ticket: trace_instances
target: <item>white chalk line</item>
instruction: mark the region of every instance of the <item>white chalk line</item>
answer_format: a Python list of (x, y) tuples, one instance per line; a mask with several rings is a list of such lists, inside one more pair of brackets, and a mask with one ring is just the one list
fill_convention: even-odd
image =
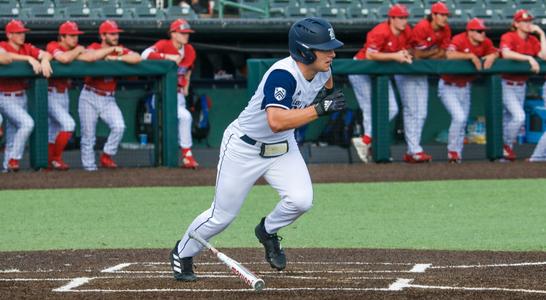
[(498, 264), (486, 264), (466, 265), (462, 265), (440, 266), (431, 266), (430, 269), (434, 269), (465, 268), (481, 268), (502, 267), (509, 267), (530, 266), (537, 266), (546, 265), (546, 262), (524, 262), (520, 263), (516, 263)]
[(432, 264), (415, 264), (414, 267), (408, 272), (415, 273), (424, 273), (427, 269), (431, 267)]
[(16, 282), (35, 281), (70, 281), (74, 278), (0, 278), (0, 282)]
[(453, 290), (476, 291), (493, 291), (514, 292), (527, 293), (542, 294), (546, 294), (546, 290), (517, 289), (503, 288), (493, 287), (466, 287), (454, 286), (456, 287), (450, 286), (431, 286), (425, 285), (407, 284), (407, 288), (432, 289)]
[[(135, 293), (158, 292), (230, 292), (251, 292), (256, 293), (256, 291), (252, 289), (121, 289), (117, 290), (113, 289), (80, 289), (78, 290), (71, 290), (63, 291), (61, 292), (102, 293)], [(282, 292), (305, 291), (375, 291), (391, 291), (387, 288), (340, 288), (336, 287), (328, 288), (310, 288), (303, 287), (299, 288), (266, 288), (260, 292)]]
[[(293, 264), (316, 265), (416, 265), (413, 263), (401, 263), (379, 262), (319, 262), (307, 261), (309, 262), (301, 261), (290, 261), (289, 264)], [(136, 262), (131, 264), (137, 264), (160, 265), (170, 265), (170, 262), (139, 262), (141, 263)], [(200, 267), (200, 265), (204, 266), (209, 265), (224, 265), (220, 262), (199, 262), (194, 264)], [(241, 262), (241, 264), (246, 265), (269, 265), (269, 263), (264, 261), (259, 262)]]
[[(306, 270), (278, 271), (259, 271), (253, 270), (256, 274), (260, 275), (267, 274), (273, 274), (277, 276), (282, 277), (289, 276), (289, 274), (358, 274), (389, 273), (416, 273), (406, 270), (400, 270), (396, 271), (386, 270), (378, 270), (374, 271), (370, 270), (341, 270), (337, 271), (329, 270)], [(172, 271), (139, 271), (135, 270), (133, 271), (120, 271), (112, 272), (112, 274), (172, 274)], [(230, 271), (219, 271), (203, 272), (195, 271), (195, 273), (198, 277), (201, 274), (230, 274)]]
[(76, 288), (85, 284), (92, 280), (94, 278), (88, 277), (80, 277), (72, 279), (69, 283), (60, 287), (52, 290), (52, 291), (57, 292), (68, 292), (72, 291)]
[(121, 270), (129, 266), (135, 264), (133, 263), (121, 263), (119, 264), (114, 266), (101, 270), (101, 273), (113, 273), (117, 271)]

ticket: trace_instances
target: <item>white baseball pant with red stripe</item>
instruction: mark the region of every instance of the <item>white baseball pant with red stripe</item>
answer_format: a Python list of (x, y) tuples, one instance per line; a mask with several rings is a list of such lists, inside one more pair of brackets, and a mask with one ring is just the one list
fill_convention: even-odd
[(178, 121), (178, 140), (180, 148), (192, 148), (192, 137), (191, 133), (192, 121), (192, 116), (186, 107), (186, 101), (185, 97), (183, 93), (179, 92), (177, 95), (177, 99), (178, 107), (177, 111)]
[[(354, 75), (349, 75), (348, 78), (352, 86), (358, 103), (362, 111), (363, 119), (364, 134), (372, 138), (372, 106), (371, 102), (372, 94), (371, 78), (367, 75)], [(398, 113), (398, 107), (395, 96), (390, 80), (388, 84), (389, 92), (389, 121), (393, 119)]]
[(502, 79), (503, 107), (503, 134), (504, 144), (508, 145), (512, 147), (516, 140), (518, 132), (525, 122), (524, 99), (525, 101), (526, 84), (520, 85), (509, 85), (507, 80)]
[(21, 96), (15, 96), (16, 93), (12, 93), (0, 92), (0, 113), (6, 118), (5, 135), (6, 144), (3, 165), (4, 169), (7, 169), (8, 161), (12, 159), (20, 160), (24, 153), (25, 145), (34, 127), (34, 121), (27, 111), (27, 98), (25, 93)]
[(48, 91), (48, 139), (49, 143), (55, 143), (56, 138), (60, 131), (64, 131), (73, 132), (75, 128), (75, 122), (69, 113), (69, 101), (68, 90), (63, 93), (59, 93), (55, 91)]
[(405, 137), (408, 149), (407, 148), (407, 153), (413, 155), (424, 151), (421, 145), (421, 137), (424, 124), (426, 119), (428, 106), (428, 76), (402, 75), (395, 75), (395, 79), (400, 95), (403, 108), (403, 117)]
[(107, 124), (110, 129), (108, 137), (103, 149), (103, 152), (111, 156), (116, 154), (125, 130), (125, 125), (122, 113), (117, 104), (114, 96), (102, 96), (95, 93), (84, 88), (80, 94), (78, 112), (79, 112), (81, 131), (81, 156), (84, 169), (89, 170), (96, 170), (94, 147), (96, 139), (96, 127), (99, 117)]
[(461, 87), (450, 85), (446, 85), (443, 79), (440, 79), (439, 83), (438, 92), (440, 98), (449, 113), (451, 117), (451, 123), (449, 128), (448, 143), (447, 149), (458, 153), (459, 157), (462, 157), (462, 151), (464, 143), (465, 129), (469, 114), (471, 99), (471, 85), (469, 82), (465, 87)]

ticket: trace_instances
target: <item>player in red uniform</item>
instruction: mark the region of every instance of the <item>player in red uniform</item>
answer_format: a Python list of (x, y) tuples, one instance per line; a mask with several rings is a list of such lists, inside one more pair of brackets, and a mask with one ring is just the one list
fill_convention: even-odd
[[(20, 167), (19, 162), (23, 155), (26, 142), (34, 127), (34, 122), (27, 110), (27, 103), (26, 90), (28, 86), (27, 80), (18, 78), (14, 79), (4, 78), (0, 82), (0, 112), (6, 119), (6, 145), (4, 157), (3, 167), (5, 171), (18, 171)], [(0, 42), (0, 52), (8, 54), (11, 60), (16, 61), (26, 61), (31, 65), (35, 74), (42, 74), (48, 79), (52, 73), (50, 62), (52, 58), (50, 54), (37, 48), (29, 43), (25, 43), (26, 33), (29, 31), (20, 20), (13, 20), (6, 24), (5, 29), (7, 40)]]
[[(431, 156), (423, 151), (421, 144), (421, 136), (423, 127), (426, 119), (428, 107), (428, 93), (429, 89), (427, 76), (415, 76), (399, 75), (395, 77), (397, 85), (399, 89), (403, 107), (405, 137), (408, 147), (407, 151), (403, 159), (409, 163), (415, 163), (428, 162), (432, 160)], [(431, 6), (431, 15), (417, 23), (412, 31), (413, 40), (414, 59), (443, 59), (451, 38), (451, 30), (447, 22), (449, 14), (448, 7), (442, 2), (437, 2)]]
[[(525, 10), (519, 10), (514, 14), (511, 32), (509, 31), (501, 36), (500, 49), (503, 58), (528, 62), (533, 72), (538, 73), (540, 68), (538, 63), (535, 58), (537, 56), (542, 59), (546, 59), (546, 39), (544, 31), (537, 25), (532, 24), (533, 16)], [(509, 74), (502, 74), (502, 90), (504, 110), (503, 115), (503, 137), (504, 141), (503, 154), (505, 159), (509, 161), (515, 160), (516, 156), (512, 149), (518, 133), (525, 120), (524, 103), (525, 96), (527, 75)], [(539, 36), (540, 40), (533, 36), (533, 33)]]
[[(113, 161), (112, 156), (116, 154), (125, 129), (125, 125), (122, 114), (117, 104), (114, 96), (117, 84), (116, 79), (109, 77), (86, 77), (84, 86), (80, 95), (78, 108), (82, 133), (81, 142), (81, 147), (82, 163), (85, 170), (89, 171), (93, 171), (97, 170), (94, 151), (96, 126), (99, 117), (110, 127), (110, 133), (104, 147), (100, 159), (101, 166), (105, 168), (117, 168), (117, 164)], [(79, 60), (90, 61), (104, 60), (115, 61), (120, 61), (131, 64), (135, 64), (141, 61), (140, 55), (124, 47), (119, 44), (119, 33), (123, 32), (114, 21), (106, 20), (99, 26), (99, 32), (102, 43), (94, 43), (88, 46), (87, 50), (78, 57)]]
[[(478, 76), (472, 75), (442, 75), (439, 84), (439, 96), (451, 116), (451, 124), (449, 129), (448, 150), (448, 161), (452, 163), (460, 163), (462, 159), (462, 152), (464, 141), (465, 129), (470, 109), (471, 91), (471, 82)], [(491, 40), (485, 35), (486, 27), (483, 20), (475, 18), (466, 23), (466, 32), (461, 33), (453, 37), (446, 53), (447, 59), (458, 60), (470, 60), (478, 70), (482, 70), (482, 58), (484, 59), (483, 64), (483, 69), (489, 69), (499, 55)]]
[(169, 31), (170, 39), (164, 39), (157, 42), (142, 53), (142, 58), (154, 60), (163, 59), (170, 60), (176, 62), (178, 66), (178, 140), (181, 149), (182, 163), (182, 168), (190, 168), (194, 169), (198, 167), (198, 163), (194, 158), (191, 151), (192, 141), (191, 131), (192, 121), (191, 113), (187, 110), (185, 97), (189, 94), (190, 78), (196, 55), (194, 48), (188, 42), (190, 33), (194, 33), (187, 21), (183, 19), (177, 19), (171, 23)]
[[(412, 57), (408, 51), (411, 39), (411, 30), (407, 21), (409, 14), (407, 9), (404, 5), (398, 4), (391, 7), (388, 13), (388, 20), (374, 27), (367, 35), (367, 39), (364, 47), (360, 49), (353, 59), (358, 60), (396, 61), (402, 63), (412, 63)], [(362, 136), (353, 138), (352, 142), (361, 160), (366, 163), (369, 161), (372, 138), (371, 103), (371, 81), (370, 76), (362, 74), (355, 74), (348, 76), (363, 114), (363, 122), (364, 128)], [(391, 120), (398, 114), (398, 108), (392, 86), (389, 81), (389, 120)]]
[[(75, 122), (69, 113), (69, 99), (68, 92), (71, 82), (69, 78), (57, 78), (49, 80), (48, 95), (48, 142), (48, 158), (49, 168), (57, 170), (69, 170), (69, 165), (64, 162), (62, 158), (62, 154), (66, 145), (71, 137), (75, 127)], [(59, 36), (58, 41), (53, 41), (48, 44), (46, 49), (52, 55), (54, 59), (62, 63), (69, 63), (77, 59), (85, 50), (84, 46), (78, 45), (78, 36), (84, 33), (78, 29), (77, 23), (68, 21), (61, 24), (59, 28)]]

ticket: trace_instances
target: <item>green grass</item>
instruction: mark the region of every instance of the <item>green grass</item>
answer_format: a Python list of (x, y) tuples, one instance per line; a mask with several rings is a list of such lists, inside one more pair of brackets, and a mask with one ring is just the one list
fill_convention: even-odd
[[(343, 184), (314, 184), (315, 200), (313, 209), (299, 220), (279, 233), (285, 238), (284, 247), (384, 248), (484, 250), (546, 251), (546, 179), (533, 180), (487, 180)], [(125, 248), (170, 248), (197, 214), (209, 207), (213, 196), (213, 187), (131, 188), (0, 191), (0, 251), (62, 249)], [(258, 247), (252, 232), (256, 223), (274, 207), (278, 200), (276, 192), (268, 186), (255, 186), (251, 192), (238, 218), (228, 229), (213, 239), (213, 244), (219, 247)]]

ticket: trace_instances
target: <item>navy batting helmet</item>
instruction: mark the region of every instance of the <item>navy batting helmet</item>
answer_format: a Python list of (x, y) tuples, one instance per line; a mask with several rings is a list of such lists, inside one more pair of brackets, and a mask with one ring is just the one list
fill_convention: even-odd
[(334, 30), (330, 23), (323, 19), (314, 17), (309, 17), (294, 23), (290, 29), (289, 34), (289, 51), (293, 59), (306, 64), (310, 64), (315, 61), (316, 57), (312, 50), (324, 50), (322, 51), (332, 50), (343, 46), (343, 43), (335, 38)]

